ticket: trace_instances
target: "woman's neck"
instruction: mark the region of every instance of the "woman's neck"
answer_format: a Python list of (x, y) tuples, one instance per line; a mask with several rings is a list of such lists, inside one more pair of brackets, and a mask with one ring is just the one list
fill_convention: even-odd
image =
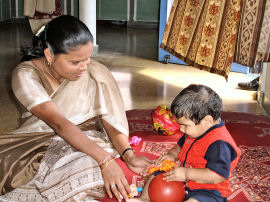
[(44, 58), (41, 58), (37, 59), (33, 60), (33, 61), (35, 64), (39, 69), (48, 81), (54, 91), (58, 88), (63, 81), (64, 80), (57, 79), (54, 75), (56, 74), (52, 71), (52, 67), (49, 67), (47, 63), (46, 65), (46, 59)]

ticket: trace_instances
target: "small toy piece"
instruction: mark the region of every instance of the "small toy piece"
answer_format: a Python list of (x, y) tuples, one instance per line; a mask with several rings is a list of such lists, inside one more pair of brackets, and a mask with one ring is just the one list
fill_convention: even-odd
[(128, 198), (133, 198), (138, 195), (138, 193), (142, 191), (142, 187), (138, 187), (134, 184), (131, 184), (130, 186), (131, 192), (128, 196)]
[(133, 136), (131, 141), (128, 143), (131, 145), (138, 145), (141, 141), (143, 139), (137, 136)]
[(168, 182), (163, 180), (164, 174), (165, 173), (161, 173), (154, 177), (149, 186), (149, 190), (148, 191), (150, 199), (151, 202), (167, 202), (165, 201), (174, 202), (183, 202), (185, 197), (185, 187), (184, 182), (176, 181), (172, 181)]
[(155, 172), (156, 171), (164, 171), (166, 172), (173, 169), (176, 165), (176, 163), (172, 161), (166, 160), (164, 160), (161, 164), (161, 166), (159, 167), (150, 167), (148, 170), (149, 173), (151, 174)]
[(171, 135), (175, 134), (180, 133), (180, 125), (176, 122), (172, 116), (171, 110), (167, 108), (166, 105), (160, 105), (152, 112), (152, 116), (154, 127), (154, 128), (159, 134), (166, 135)]

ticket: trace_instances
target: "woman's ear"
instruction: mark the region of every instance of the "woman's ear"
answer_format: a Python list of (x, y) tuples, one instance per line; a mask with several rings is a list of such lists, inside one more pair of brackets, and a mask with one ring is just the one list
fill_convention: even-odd
[(48, 63), (52, 63), (54, 58), (54, 55), (49, 48), (45, 48), (47, 49), (44, 49), (44, 54), (46, 59)]

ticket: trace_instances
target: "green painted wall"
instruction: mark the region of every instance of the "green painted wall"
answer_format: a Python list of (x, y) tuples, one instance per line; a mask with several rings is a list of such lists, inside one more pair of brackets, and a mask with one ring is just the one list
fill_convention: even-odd
[(127, 0), (97, 0), (96, 2), (96, 6), (97, 20), (120, 20), (127, 21)]
[(10, 16), (9, 1), (2, 1), (1, 4), (2, 8), (1, 9), (1, 16), (2, 20), (8, 19), (12, 16)]
[[(134, 21), (159, 22), (159, 1), (161, 0), (129, 0), (129, 4), (128, 5), (128, 0), (97, 0), (97, 20), (120, 20), (127, 21), (128, 19), (133, 20), (133, 16), (135, 17)], [(128, 8), (129, 5), (129, 10)]]
[[(96, 0), (97, 12), (97, 20), (117, 20), (128, 21), (128, 15), (134, 15), (136, 16), (135, 21), (158, 22), (159, 20), (159, 0), (129, 0), (130, 3), (129, 14), (128, 13), (128, 0)], [(0, 0), (0, 21), (12, 18), (16, 18), (16, 3), (18, 6), (18, 18), (23, 17), (23, 0)], [(79, 14), (78, 8), (79, 0), (61, 0), (62, 12), (64, 14), (74, 15), (78, 18)], [(72, 12), (72, 6), (74, 10)], [(130, 18), (134, 16), (129, 16)], [(66, 7), (66, 10), (63, 9)], [(135, 8), (136, 6), (136, 12)]]
[(79, 17), (78, 6), (78, 0), (74, 0), (74, 16)]
[(159, 0), (137, 0), (137, 4), (136, 21), (157, 22), (159, 21)]
[(21, 17), (23, 16), (23, 0), (18, 0), (18, 16)]
[[(78, 17), (78, 4), (79, 0), (72, 0), (74, 1), (68, 0), (61, 0), (62, 15), (63, 14), (73, 15), (77, 17)], [(73, 6), (73, 10), (72, 11), (72, 6)], [(65, 4), (66, 1), (66, 5)], [(66, 6), (66, 10), (65, 9)], [(73, 2), (73, 5), (72, 4)]]
[[(0, 21), (1, 21), (18, 17), (19, 18), (23, 17), (23, 0), (0, 0)], [(18, 15), (17, 17), (16, 10), (16, 4), (18, 4)]]

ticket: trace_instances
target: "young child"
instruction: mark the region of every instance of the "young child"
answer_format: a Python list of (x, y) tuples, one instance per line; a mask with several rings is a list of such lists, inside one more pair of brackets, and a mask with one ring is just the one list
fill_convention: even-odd
[[(232, 171), (236, 166), (241, 152), (226, 128), (224, 123), (221, 119), (222, 101), (215, 91), (208, 87), (203, 85), (199, 85), (191, 84), (180, 92), (173, 101), (171, 105), (171, 111), (175, 119), (180, 125), (180, 129), (184, 134), (173, 148), (164, 155), (157, 159), (155, 165), (160, 167), (162, 160), (167, 160), (174, 161), (178, 160), (182, 163), (183, 167), (176, 167), (172, 170), (165, 173), (164, 181), (185, 181), (187, 194), (184, 201), (215, 202), (226, 201), (231, 192), (229, 186), (229, 179)], [(146, 183), (143, 189), (140, 199), (130, 199), (133, 201), (149, 201), (148, 191), (148, 187), (154, 176), (153, 174)]]

